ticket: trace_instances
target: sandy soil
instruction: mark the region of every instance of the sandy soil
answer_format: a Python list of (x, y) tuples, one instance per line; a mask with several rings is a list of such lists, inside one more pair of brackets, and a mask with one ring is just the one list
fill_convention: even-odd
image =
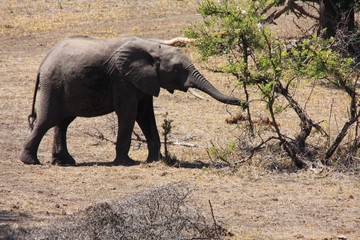
[[(181, 35), (181, 29), (201, 19), (196, 13), (197, 4), (196, 0), (104, 1), (24, 1), (6, 0), (0, 2), (0, 163), (0, 225), (28, 227), (42, 225), (49, 221), (75, 212), (79, 209), (100, 202), (117, 199), (125, 199), (148, 188), (173, 182), (184, 181), (197, 188), (191, 199), (206, 212), (210, 211), (207, 200), (211, 200), (216, 218), (234, 235), (232, 239), (336, 239), (343, 235), (350, 239), (360, 239), (360, 175), (333, 172), (316, 174), (311, 171), (283, 172), (270, 172), (253, 165), (243, 167), (235, 173), (226, 168), (217, 169), (204, 167), (210, 161), (206, 152), (211, 142), (222, 145), (240, 135), (243, 129), (225, 123), (226, 118), (240, 110), (235, 107), (227, 107), (211, 99), (201, 100), (187, 93), (176, 92), (172, 95), (164, 90), (155, 101), (155, 109), (159, 130), (166, 113), (173, 122), (171, 140), (195, 144), (195, 148), (172, 144), (169, 149), (180, 160), (187, 163), (179, 167), (169, 167), (162, 163), (146, 164), (130, 167), (110, 167), (100, 163), (113, 161), (115, 148), (112, 143), (99, 140), (89, 135), (101, 132), (113, 140), (112, 128), (114, 124), (114, 117), (108, 116), (89, 119), (79, 118), (69, 128), (69, 149), (79, 164), (74, 167), (59, 167), (50, 165), (52, 130), (45, 136), (39, 150), (39, 158), (43, 164), (38, 166), (26, 166), (17, 159), (23, 143), (29, 133), (27, 126), (27, 117), (30, 112), (33, 91), (37, 69), (42, 59), (53, 44), (66, 36), (77, 34), (86, 34), (99, 37), (140, 36), (167, 39)], [(231, 79), (205, 70), (193, 49), (185, 49), (198, 67), (224, 93), (230, 93), (235, 86)], [(334, 97), (341, 96), (331, 104), (343, 104), (342, 94), (333, 89), (323, 89), (321, 95), (313, 97), (312, 101), (328, 105)], [(135, 159), (143, 161), (146, 157), (146, 144), (134, 141), (130, 155)], [(284, 126), (293, 124), (289, 119), (292, 113), (284, 113)], [(314, 109), (308, 109), (310, 115), (319, 114), (316, 104)], [(345, 110), (337, 114), (339, 123)]]

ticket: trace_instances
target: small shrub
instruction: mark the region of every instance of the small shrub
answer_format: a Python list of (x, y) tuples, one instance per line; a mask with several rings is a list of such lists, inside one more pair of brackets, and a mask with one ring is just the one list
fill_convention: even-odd
[(48, 226), (27, 231), (21, 239), (52, 239), (56, 240), (67, 239), (106, 239), (108, 240), (115, 239), (220, 239), (229, 233), (225, 229), (218, 225), (213, 217), (206, 217), (198, 209), (191, 207), (187, 200), (192, 191), (186, 183), (174, 183), (169, 184), (143, 192), (123, 202), (107, 202), (95, 204), (68, 217)]
[(172, 156), (168, 149), (168, 145), (169, 145), (168, 139), (172, 129), (172, 124), (173, 120), (171, 120), (168, 118), (168, 114), (167, 111), (162, 125), (164, 140), (164, 150), (165, 154), (164, 159), (163, 159), (166, 164), (172, 166), (178, 162), (176, 156)]

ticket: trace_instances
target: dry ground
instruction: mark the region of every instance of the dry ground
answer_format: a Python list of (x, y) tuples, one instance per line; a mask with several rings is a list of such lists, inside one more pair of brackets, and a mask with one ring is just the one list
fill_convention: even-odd
[[(27, 116), (30, 112), (33, 90), (37, 68), (50, 47), (65, 36), (76, 34), (87, 34), (100, 37), (128, 36), (133, 35), (168, 39), (182, 34), (181, 29), (199, 20), (196, 10), (197, 4), (195, 0), (168, 0), (132, 1), (128, 0), (86, 1), (5, 0), (0, 2), (0, 183), (0, 225), (8, 224), (13, 227), (21, 227), (44, 225), (49, 221), (74, 212), (78, 209), (100, 202), (117, 199), (125, 199), (148, 188), (178, 181), (184, 181), (197, 188), (192, 197), (194, 204), (202, 206), (204, 212), (209, 212), (208, 199), (212, 202), (216, 218), (235, 235), (232, 239), (334, 239), (343, 234), (349, 239), (360, 239), (360, 187), (359, 176), (348, 173), (315, 174), (311, 171), (277, 173), (266, 171), (254, 165), (245, 166), (234, 174), (227, 169), (209, 169), (196, 162), (209, 162), (205, 149), (212, 141), (221, 145), (239, 135), (243, 129), (224, 124), (229, 112), (236, 114), (239, 110), (233, 107), (227, 107), (211, 99), (207, 101), (198, 99), (189, 94), (177, 92), (172, 95), (163, 90), (155, 102), (157, 122), (160, 127), (166, 112), (173, 121), (172, 140), (196, 144), (198, 147), (171, 146), (170, 150), (178, 159), (190, 163), (179, 168), (169, 167), (161, 163), (147, 164), (131, 167), (104, 167), (100, 163), (112, 161), (114, 157), (114, 145), (96, 140), (84, 133), (96, 133), (97, 129), (111, 135), (111, 118), (77, 119), (69, 128), (69, 149), (80, 166), (65, 167), (51, 166), (50, 159), (52, 131), (44, 138), (39, 151), (39, 156), (43, 166), (25, 166), (17, 159), (23, 143), (29, 133), (27, 129)], [(309, 114), (319, 120), (329, 112), (329, 105), (342, 106), (346, 100), (343, 94), (334, 89), (318, 89), (319, 94), (312, 97), (313, 108), (308, 108)], [(224, 92), (228, 93), (234, 88), (231, 79), (204, 71), (193, 50), (186, 50), (198, 66), (211, 81)], [(130, 156), (139, 160), (146, 159), (146, 146), (135, 142)], [(291, 120), (292, 112), (284, 112), (282, 127), (294, 125)], [(339, 125), (346, 114), (346, 107), (334, 113)], [(262, 162), (272, 161), (266, 157)]]

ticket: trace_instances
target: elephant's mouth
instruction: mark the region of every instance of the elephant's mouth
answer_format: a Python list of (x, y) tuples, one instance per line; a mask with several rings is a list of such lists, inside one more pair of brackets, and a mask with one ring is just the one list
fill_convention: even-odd
[(171, 89), (167, 89), (168, 92), (172, 94), (173, 94), (175, 90), (182, 91), (183, 92), (187, 92), (188, 88), (187, 88), (181, 87), (183, 88)]

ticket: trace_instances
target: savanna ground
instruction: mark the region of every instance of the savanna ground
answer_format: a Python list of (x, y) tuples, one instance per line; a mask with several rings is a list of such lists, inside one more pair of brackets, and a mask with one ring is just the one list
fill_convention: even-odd
[[(196, 13), (197, 4), (196, 0), (104, 1), (48, 1), (44, 0), (30, 1), (0, 0), (0, 188), (0, 226), (21, 227), (41, 226), (83, 208), (99, 202), (128, 199), (135, 194), (163, 184), (182, 181), (196, 189), (189, 200), (206, 214), (210, 214), (209, 200), (211, 201), (216, 219), (234, 235), (231, 239), (337, 239), (345, 236), (349, 239), (360, 239), (360, 177), (355, 171), (341, 172), (328, 170), (318, 173), (311, 171), (293, 171), (289, 168), (282, 171), (270, 170), (265, 167), (277, 161), (273, 156), (257, 156), (257, 163), (245, 164), (234, 172), (227, 168), (206, 167), (210, 162), (206, 149), (213, 142), (220, 146), (242, 134), (243, 128), (224, 123), (226, 118), (239, 112), (239, 108), (226, 106), (211, 99), (201, 100), (188, 93), (176, 92), (172, 95), (163, 90), (154, 103), (159, 132), (167, 111), (173, 126), (170, 140), (188, 143), (196, 146), (169, 145), (170, 150), (183, 164), (178, 167), (170, 167), (162, 163), (145, 164), (131, 167), (109, 167), (101, 163), (113, 161), (115, 148), (112, 143), (89, 136), (100, 131), (110, 138), (114, 138), (111, 132), (115, 120), (108, 116), (89, 119), (77, 118), (69, 128), (69, 149), (79, 165), (75, 167), (60, 167), (50, 165), (52, 130), (45, 136), (39, 150), (40, 166), (23, 165), (18, 159), (23, 142), (29, 134), (27, 117), (30, 112), (37, 68), (48, 50), (61, 39), (69, 35), (84, 34), (100, 37), (138, 36), (168, 39), (181, 35), (181, 29), (201, 19)], [(345, 94), (335, 89), (317, 87), (307, 108), (309, 114), (318, 120), (328, 119), (330, 105), (334, 110), (332, 125), (341, 125), (347, 115)], [(233, 79), (206, 71), (193, 48), (185, 49), (196, 65), (212, 83), (226, 93), (230, 93), (234, 87)], [(138, 160), (144, 160), (147, 154), (145, 144), (133, 141), (131, 157)], [(290, 132), (295, 123), (290, 120), (293, 113), (289, 110), (281, 114), (281, 126)], [(290, 18), (280, 21), (283, 25), (277, 28), (283, 33), (294, 34)], [(304, 94), (313, 87), (304, 87)]]

